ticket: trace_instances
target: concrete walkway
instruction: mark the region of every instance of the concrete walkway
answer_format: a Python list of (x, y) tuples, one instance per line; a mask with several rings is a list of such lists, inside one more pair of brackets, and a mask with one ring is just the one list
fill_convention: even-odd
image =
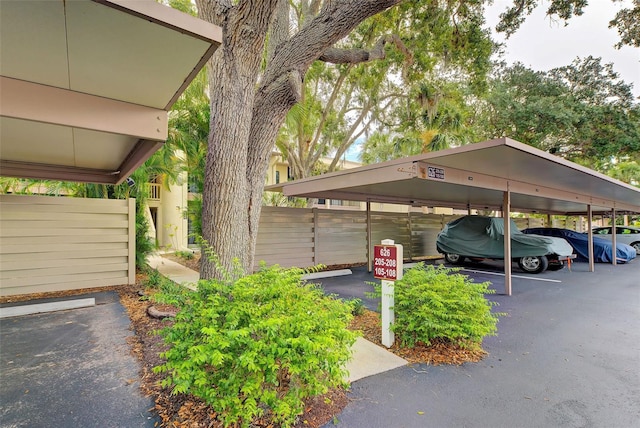
[[(348, 381), (352, 382), (370, 376), (382, 373), (408, 364), (407, 361), (384, 349), (362, 338), (358, 338), (353, 347), (353, 359), (348, 363), (347, 368), (349, 374)], [(148, 258), (149, 265), (167, 278), (194, 290), (199, 279), (199, 273), (187, 268), (180, 264), (164, 258), (159, 255), (154, 255)], [(320, 273), (315, 273), (312, 280), (321, 279)], [(335, 276), (330, 272), (328, 272), (329, 276)]]

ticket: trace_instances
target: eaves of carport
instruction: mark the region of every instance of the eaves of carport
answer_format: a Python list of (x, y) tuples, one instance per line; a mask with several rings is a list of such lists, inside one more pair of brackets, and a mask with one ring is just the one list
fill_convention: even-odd
[[(614, 179), (587, 168), (510, 139), (502, 138), (446, 150), (434, 152), (271, 186), (266, 190), (281, 191), (287, 196), (398, 203), (419, 206), (442, 206), (466, 209), (487, 209), (502, 210), (506, 219), (513, 208), (518, 211), (572, 215), (587, 215), (590, 228), (591, 214), (598, 212), (640, 212), (640, 189)], [(511, 294), (511, 264), (505, 262), (505, 294)], [(510, 240), (505, 240), (505, 258), (510, 259)], [(505, 232), (509, 233), (510, 223), (505, 220)]]
[(123, 181), (162, 145), (168, 134), (168, 111), (222, 42), (221, 28), (151, 0), (34, 0), (30, 1), (2, 1), (0, 9), (0, 176), (117, 184)]

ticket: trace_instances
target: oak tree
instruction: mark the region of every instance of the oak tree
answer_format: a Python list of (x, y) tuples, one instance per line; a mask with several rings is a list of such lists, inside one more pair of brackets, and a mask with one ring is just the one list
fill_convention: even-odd
[[(270, 155), (280, 127), (287, 113), (302, 97), (304, 79), (311, 65), (317, 60), (350, 65), (368, 61), (377, 55), (376, 43), (358, 48), (342, 48), (339, 43), (363, 21), (401, 3), (438, 8), (447, 5), (454, 5), (448, 18), (452, 22), (468, 8), (483, 7), (487, 0), (459, 0), (455, 1), (433, 0), (414, 1), (389, 0), (196, 0), (199, 17), (222, 27), (222, 44), (209, 62), (209, 90), (211, 102), (211, 113), (203, 197), (202, 228), (203, 236), (220, 258), (222, 267), (231, 272), (234, 258), (248, 272), (252, 267), (265, 177)], [(521, 18), (542, 0), (516, 0), (511, 10), (503, 18), (503, 30), (511, 31), (518, 27)], [(586, 0), (550, 0), (549, 12), (565, 20), (580, 12)], [(201, 278), (217, 277), (218, 271), (212, 262), (205, 260), (201, 266)], [(298, 16), (299, 25), (292, 26), (291, 14)]]

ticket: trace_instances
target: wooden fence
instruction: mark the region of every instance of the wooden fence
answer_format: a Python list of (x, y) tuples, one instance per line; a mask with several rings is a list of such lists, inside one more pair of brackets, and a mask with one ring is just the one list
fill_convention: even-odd
[[(261, 260), (270, 265), (308, 267), (318, 264), (331, 265), (367, 263), (367, 213), (363, 211), (263, 207), (260, 223), (255, 256), (256, 268)], [(391, 239), (403, 245), (405, 258), (412, 259), (438, 255), (435, 245), (435, 238), (446, 223), (458, 217), (453, 216), (413, 213), (400, 213), (372, 212), (370, 216), (371, 220), (371, 241), (378, 244), (382, 239)]]
[[(295, 266), (307, 267), (319, 264), (333, 265), (367, 263), (367, 212), (357, 211), (271, 207), (263, 207), (260, 222), (255, 255), (256, 269), (263, 260), (267, 265), (278, 264), (285, 267)], [(454, 215), (446, 215), (410, 213), (370, 212), (372, 244), (378, 243), (383, 239), (391, 239), (404, 246), (404, 257), (408, 260), (439, 256), (436, 247), (436, 237), (445, 224), (459, 217)], [(519, 229), (544, 226), (544, 220), (535, 218), (513, 218)]]
[(135, 200), (117, 200), (18, 195), (0, 195), (0, 295), (11, 295), (86, 288), (131, 283), (135, 282)]

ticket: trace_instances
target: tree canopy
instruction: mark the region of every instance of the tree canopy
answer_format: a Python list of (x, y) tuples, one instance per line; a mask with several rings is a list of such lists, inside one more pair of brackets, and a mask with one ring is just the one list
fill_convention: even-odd
[[(230, 269), (235, 258), (248, 272), (252, 266), (264, 181), (269, 158), (285, 118), (295, 104), (300, 103), (313, 121), (324, 120), (327, 138), (338, 152), (351, 140), (349, 114), (340, 115), (345, 105), (339, 103), (331, 110), (309, 98), (316, 88), (307, 84), (318, 73), (331, 73), (336, 81), (344, 75), (342, 85), (347, 88), (351, 78), (357, 77), (364, 85), (340, 96), (351, 96), (359, 108), (352, 117), (379, 121), (392, 120), (376, 111), (386, 102), (382, 91), (393, 91), (389, 75), (410, 76), (412, 82), (424, 77), (398, 66), (410, 55), (414, 64), (446, 62), (473, 58), (472, 49), (481, 46), (482, 32), (467, 31), (467, 24), (481, 18), (486, 0), (459, 0), (454, 2), (435, 0), (386, 0), (382, 1), (354, 0), (331, 1), (313, 0), (288, 1), (284, 0), (196, 0), (198, 16), (222, 27), (223, 42), (209, 63), (209, 97), (211, 101), (210, 125), (203, 189), (203, 236), (220, 258), (223, 268)], [(457, 112), (453, 108), (437, 122), (433, 115), (413, 121), (422, 138), (446, 127), (450, 135), (458, 138), (455, 123), (470, 120), (463, 109)], [(528, 13), (544, 2), (540, 0), (517, 0), (502, 16), (499, 29), (509, 34), (516, 30)], [(614, 25), (620, 33), (622, 44), (636, 43), (638, 1), (634, 1), (632, 9), (622, 9)], [(549, 14), (564, 21), (581, 14), (587, 2), (583, 0), (550, 0), (547, 9)], [(206, 261), (202, 264), (201, 277), (210, 278), (217, 276), (216, 267)], [(314, 138), (313, 127), (294, 132), (304, 144)], [(405, 51), (402, 46), (412, 46), (412, 35), (420, 34), (422, 42), (434, 48), (425, 50), (419, 44)], [(417, 97), (406, 97), (412, 102), (433, 101), (416, 90)], [(603, 122), (617, 120), (607, 111), (602, 111)], [(411, 105), (407, 105), (407, 118), (417, 119)], [(373, 63), (369, 70), (357, 66), (363, 63)], [(333, 64), (332, 68), (317, 64), (318, 61)], [(481, 70), (480, 63), (466, 69)], [(318, 152), (308, 151), (307, 158)]]
[(611, 163), (636, 158), (640, 152), (640, 106), (635, 102), (629, 85), (620, 80), (610, 64), (602, 64), (600, 58), (588, 57), (584, 59), (576, 59), (572, 64), (545, 72), (534, 71), (519, 64), (499, 69), (491, 84), (491, 89), (486, 99), (486, 115), (482, 127), (487, 138), (507, 136), (549, 152), (606, 172)]
[[(412, 112), (418, 94), (423, 95), (424, 80), (431, 81), (444, 74), (464, 78), (475, 91), (480, 93), (485, 89), (486, 75), (490, 69), (490, 56), (495, 50), (488, 31), (483, 25), (482, 7), (471, 7), (460, 10), (455, 20), (450, 19), (456, 6), (449, 4), (441, 8), (435, 7), (427, 2), (407, 2), (366, 20), (339, 43), (340, 55), (335, 48), (312, 64), (304, 80), (301, 101), (291, 109), (279, 134), (276, 145), (287, 158), (295, 178), (303, 178), (318, 170), (333, 171), (344, 153), (359, 139), (369, 135), (374, 130), (398, 131), (415, 125), (417, 118)], [(372, 47), (366, 61), (354, 63), (353, 57), (365, 55), (367, 45)], [(333, 160), (323, 168), (318, 165), (320, 157), (331, 156)]]

